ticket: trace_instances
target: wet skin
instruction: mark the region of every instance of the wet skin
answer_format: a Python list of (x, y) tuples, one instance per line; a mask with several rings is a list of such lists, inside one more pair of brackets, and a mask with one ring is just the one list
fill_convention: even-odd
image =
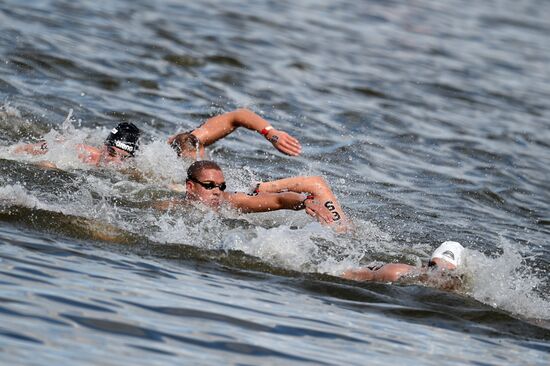
[(187, 192), (187, 197), (191, 200), (198, 201), (212, 208), (217, 209), (224, 200), (224, 195), (220, 188), (216, 187), (212, 189), (207, 189), (200, 184), (201, 183), (205, 184), (212, 183), (218, 186), (225, 182), (224, 176), (221, 171), (213, 169), (207, 169), (200, 172), (195, 178), (199, 183), (192, 180), (187, 180), (186, 184)]
[(100, 149), (91, 146), (80, 144), (82, 145), (77, 145), (78, 156), (83, 162), (97, 166), (107, 164), (113, 164), (118, 165), (123, 163), (127, 159), (131, 157), (130, 153), (117, 147), (104, 145)]
[(361, 268), (356, 268), (347, 270), (341, 275), (343, 278), (362, 281), (394, 282), (405, 276), (414, 273), (428, 273), (443, 272), (456, 269), (455, 265), (440, 258), (433, 258), (427, 267), (423, 267), (421, 268), (401, 263), (389, 263), (377, 269)]

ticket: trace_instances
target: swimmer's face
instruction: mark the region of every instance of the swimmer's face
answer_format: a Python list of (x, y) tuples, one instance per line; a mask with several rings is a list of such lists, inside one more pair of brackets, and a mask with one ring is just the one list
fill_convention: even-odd
[(438, 269), (451, 270), (453, 270), (457, 268), (455, 265), (443, 259), (439, 258), (434, 258), (430, 260), (430, 266), (437, 266)]
[(107, 164), (120, 164), (132, 156), (129, 152), (113, 146), (104, 145), (101, 151), (102, 161)]
[(222, 171), (215, 169), (204, 169), (195, 177), (186, 181), (187, 194), (189, 199), (198, 201), (212, 208), (218, 208), (222, 202), (222, 192), (225, 188), (225, 180)]

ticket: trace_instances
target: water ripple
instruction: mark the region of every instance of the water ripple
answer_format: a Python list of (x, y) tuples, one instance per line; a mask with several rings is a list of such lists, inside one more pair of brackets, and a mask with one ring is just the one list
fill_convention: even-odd
[[(78, 364), (115, 363), (176, 363), (182, 359), (212, 363), (366, 363), (435, 363), (442, 359), (458, 364), (545, 364), (548, 351), (548, 274), (550, 270), (548, 191), (550, 91), (547, 2), (536, 0), (468, 4), (422, 0), (411, 3), (370, 0), (360, 3), (344, 0), (322, 3), (314, 1), (203, 2), (157, 1), (76, 2), (67, 0), (32, 2), (6, 0), (0, 3), (0, 129), (0, 296), (4, 363)], [(194, 212), (157, 213), (149, 208), (151, 200), (170, 195), (164, 185), (184, 179), (185, 167), (164, 142), (175, 131), (191, 129), (213, 115), (240, 107), (251, 108), (279, 128), (299, 138), (304, 147), (302, 156), (293, 159), (274, 151), (266, 140), (248, 131), (239, 131), (210, 148), (210, 156), (223, 166), (230, 189), (248, 187), (252, 181), (308, 174), (324, 174), (357, 226), (356, 234), (335, 236), (297, 213), (253, 215), (243, 218), (195, 217)], [(9, 146), (59, 132), (68, 143), (101, 144), (110, 128), (119, 121), (131, 121), (143, 128), (143, 143), (136, 159), (144, 175), (136, 179), (120, 172), (90, 169), (70, 160), (68, 154), (46, 155), (68, 171), (42, 169), (34, 165), (40, 158), (14, 155)], [(329, 275), (374, 260), (420, 264), (440, 241), (459, 240), (469, 248), (469, 286), (456, 295), (410, 283), (399, 286), (354, 283)], [(72, 109), (74, 131), (63, 122)]]

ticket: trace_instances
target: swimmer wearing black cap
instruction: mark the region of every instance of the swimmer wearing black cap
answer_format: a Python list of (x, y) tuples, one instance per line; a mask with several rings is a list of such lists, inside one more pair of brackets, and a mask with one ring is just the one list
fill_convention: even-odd
[(179, 157), (186, 158), (190, 158), (196, 160), (204, 158), (205, 151), (204, 148), (225, 137), (233, 132), (239, 127), (243, 127), (257, 132), (263, 136), (278, 150), (283, 153), (290, 156), (298, 156), (301, 152), (301, 146), (298, 140), (291, 136), (287, 133), (273, 128), (269, 122), (250, 110), (243, 108), (213, 117), (207, 120), (199, 127), (191, 131), (179, 133), (170, 137), (167, 142), (174, 148)]
[(336, 198), (323, 178), (314, 176), (306, 177), (295, 177), (256, 184), (254, 192), (249, 194), (238, 192), (226, 192), (226, 184), (224, 175), (219, 165), (212, 161), (202, 160), (193, 163), (187, 170), (186, 187), (186, 193), (183, 199), (177, 199), (158, 201), (154, 206), (158, 209), (175, 209), (179, 206), (196, 203), (216, 211), (223, 205), (237, 210), (242, 213), (265, 212), (284, 209), (291, 210), (304, 210), (309, 215), (315, 218), (323, 224), (329, 225), (339, 231), (344, 231), (347, 227), (347, 219)]
[[(138, 149), (141, 132), (139, 128), (132, 123), (124, 122), (118, 124), (110, 133), (106, 139), (103, 146), (99, 148), (83, 144), (77, 144), (76, 147), (79, 159), (88, 164), (99, 166), (110, 164), (120, 164), (129, 158), (133, 157)], [(48, 146), (45, 140), (34, 144), (28, 144), (17, 146), (14, 151), (17, 153), (27, 153), (33, 155), (39, 155), (47, 153)], [(49, 162), (41, 164), (48, 167), (55, 167), (54, 163)]]

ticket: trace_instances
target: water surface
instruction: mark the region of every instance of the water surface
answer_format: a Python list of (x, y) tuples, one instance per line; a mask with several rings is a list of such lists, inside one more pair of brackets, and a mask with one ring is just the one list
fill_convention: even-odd
[[(189, 4), (176, 1), (7, 1), (0, 3), (0, 125), (3, 132), (0, 138), (0, 358), (4, 363), (147, 364), (197, 363), (266, 364), (378, 364), (414, 362), (421, 364), (547, 364), (550, 360), (549, 238), (550, 94), (550, 5), (543, 1), (485, 3), (420, 1), (407, 3), (368, 1), (258, 1), (253, 3), (206, 1)], [(164, 140), (172, 133), (192, 128), (213, 115), (241, 107), (248, 107), (300, 140), (305, 148), (300, 158), (283, 157), (258, 135), (242, 130), (209, 149), (210, 157), (222, 165), (231, 190), (247, 190), (254, 181), (317, 173), (327, 179), (357, 227), (351, 234), (337, 235), (296, 211), (244, 216), (182, 212), (160, 213), (150, 208), (151, 201), (172, 195), (166, 184), (182, 181), (188, 163), (178, 161)], [(377, 260), (419, 264), (444, 240), (458, 240), (467, 247), (467, 285), (455, 294), (421, 286), (357, 283), (337, 278), (343, 269)], [(14, 155), (10, 145), (44, 136), (52, 141), (62, 135), (66, 145), (83, 142), (99, 146), (114, 124), (131, 120), (144, 130), (144, 143), (135, 163), (144, 176), (137, 180), (123, 172), (86, 167), (66, 147), (52, 148), (46, 157), (62, 169), (50, 171), (35, 165), (42, 158)]]

